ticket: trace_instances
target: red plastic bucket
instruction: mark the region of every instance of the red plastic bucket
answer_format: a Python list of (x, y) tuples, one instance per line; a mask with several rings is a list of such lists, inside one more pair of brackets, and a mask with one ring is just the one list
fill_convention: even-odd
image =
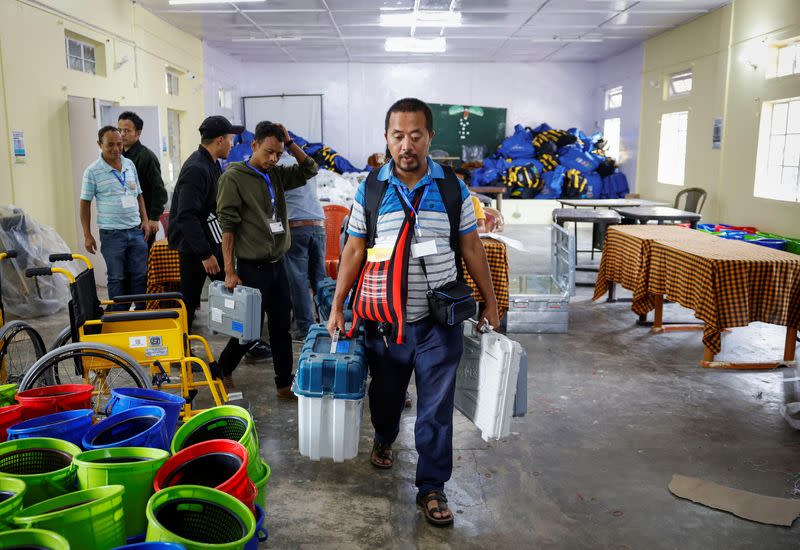
[(17, 393), (16, 400), (24, 407), (23, 416), (27, 419), (68, 410), (85, 409), (92, 409), (91, 400), (94, 387), (89, 384), (65, 384), (35, 388)]
[(214, 488), (235, 497), (246, 505), (255, 514), (254, 502), (256, 495), (256, 489), (247, 472), (248, 456), (246, 448), (239, 443), (231, 440), (216, 439), (198, 443), (180, 451), (170, 458), (158, 471), (154, 480), (154, 488), (156, 492), (177, 485), (198, 485)]
[(717, 231), (729, 230), (740, 231), (747, 233), (754, 234), (757, 232), (757, 228), (750, 226), (737, 226), (725, 224), (717, 224), (715, 227)]
[(0, 442), (6, 441), (7, 437), (7, 429), (23, 420), (23, 407), (19, 405), (13, 405), (0, 408)]

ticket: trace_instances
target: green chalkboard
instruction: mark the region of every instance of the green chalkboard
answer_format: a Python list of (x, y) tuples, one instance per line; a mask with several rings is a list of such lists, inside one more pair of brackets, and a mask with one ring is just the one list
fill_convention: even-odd
[(449, 156), (462, 157), (462, 145), (478, 145), (486, 147), (484, 157), (492, 154), (505, 137), (506, 127), (506, 108), (500, 108), (429, 103), (433, 113), (435, 136), (432, 143), (431, 150), (442, 150), (447, 152)]

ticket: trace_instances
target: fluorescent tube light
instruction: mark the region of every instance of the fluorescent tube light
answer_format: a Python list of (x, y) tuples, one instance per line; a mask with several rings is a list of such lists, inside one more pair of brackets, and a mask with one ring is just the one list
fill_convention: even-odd
[(444, 37), (439, 37), (428, 39), (424, 39), (413, 37), (395, 37), (391, 38), (387, 38), (385, 42), (385, 52), (392, 52), (421, 53), (444, 53), (446, 50), (446, 41)]
[(439, 10), (437, 11), (415, 11), (404, 13), (388, 13), (380, 14), (379, 25), (385, 27), (461, 27), (462, 12)]
[[(218, 4), (228, 3), (223, 0), (169, 0), (169, 5), (188, 5), (209, 4), (219, 3)], [(238, 3), (249, 3), (264, 2), (267, 0), (234, 0)]]
[(302, 40), (300, 36), (280, 36), (278, 37), (264, 37), (242, 38), (236, 38), (230, 40), (233, 42), (241, 43), (254, 42), (293, 42)]

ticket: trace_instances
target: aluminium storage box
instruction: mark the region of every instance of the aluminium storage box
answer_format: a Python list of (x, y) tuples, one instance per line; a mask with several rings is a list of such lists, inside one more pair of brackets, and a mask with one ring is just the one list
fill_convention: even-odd
[(574, 237), (562, 227), (555, 224), (551, 225), (551, 274), (525, 275), (509, 279), (509, 309), (505, 319), (506, 332), (510, 334), (517, 333), (566, 333), (568, 329), (569, 307), (569, 297), (575, 294), (575, 250)]
[(329, 458), (336, 462), (352, 459), (357, 455), (367, 375), (363, 338), (341, 339), (337, 342), (336, 349), (331, 354), (331, 338), (324, 325), (313, 325), (310, 330), (301, 352), (293, 389), (298, 398), (299, 453), (313, 460)]
[(233, 291), (229, 291), (222, 281), (214, 281), (209, 285), (208, 300), (209, 315), (208, 320), (208, 328), (214, 333), (219, 333), (238, 338), (242, 344), (260, 339), (261, 335), (261, 308), (262, 296), (258, 289), (239, 285)]
[[(520, 382), (520, 368), (525, 355), (520, 344), (497, 332), (477, 333), (475, 321), (469, 320), (464, 323), (464, 349), (457, 372), (455, 396), (455, 407), (481, 430), (481, 437), (487, 442), (490, 438), (499, 439), (509, 434), (511, 418), (515, 415), (515, 400)], [(527, 392), (519, 398), (527, 400)]]

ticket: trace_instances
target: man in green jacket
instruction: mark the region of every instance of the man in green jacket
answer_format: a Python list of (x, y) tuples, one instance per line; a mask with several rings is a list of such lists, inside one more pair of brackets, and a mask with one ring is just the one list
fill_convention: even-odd
[[(259, 289), (262, 297), (262, 322), (266, 311), (275, 372), (277, 395), (283, 398), (295, 398), (291, 391), (293, 359), (290, 319), (291, 306), (290, 291), (283, 260), (284, 255), (290, 248), (291, 238), (284, 192), (302, 186), (318, 172), (317, 164), (292, 141), (286, 128), (280, 124), (263, 121), (256, 126), (251, 156), (248, 161), (232, 163), (220, 178), (217, 199), (217, 215), (222, 231), (222, 246), (225, 270), (225, 286), (231, 290), (240, 284)], [(223, 373), (223, 382), (228, 390), (234, 389), (232, 373), (251, 345), (241, 345), (237, 338), (232, 338), (220, 356), (218, 363)], [(299, 162), (296, 166), (276, 166), (286, 148)]]
[(148, 247), (152, 246), (159, 227), (159, 218), (164, 211), (168, 196), (161, 174), (160, 163), (156, 154), (140, 142), (140, 138), (143, 128), (143, 120), (135, 112), (125, 111), (119, 115), (117, 126), (122, 136), (123, 144), (123, 155), (134, 163), (139, 179), (146, 211), (148, 218), (149, 232)]

